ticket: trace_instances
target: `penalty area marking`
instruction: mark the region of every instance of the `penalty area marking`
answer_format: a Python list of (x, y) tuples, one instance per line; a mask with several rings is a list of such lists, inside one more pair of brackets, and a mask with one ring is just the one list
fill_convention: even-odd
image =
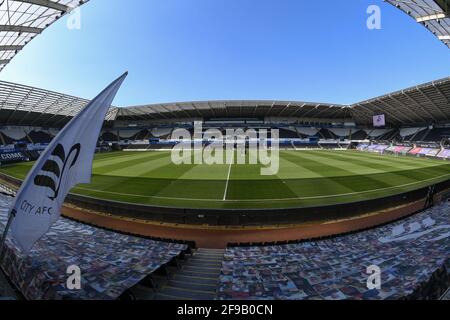
[(260, 202), (281, 201), (304, 200), (322, 199), (356, 195), (375, 192), (380, 191), (405, 187), (418, 184), (425, 182), (434, 180), (450, 176), (450, 174), (440, 176), (397, 186), (395, 186), (382, 188), (363, 191), (356, 192), (331, 195), (318, 196), (306, 197), (286, 198), (276, 199), (252, 199), (232, 200), (228, 199), (224, 200), (214, 199), (207, 199), (185, 198), (175, 197), (153, 196), (140, 195), (132, 194), (122, 193), (93, 189), (78, 187), (74, 188), (74, 190), (83, 190), (93, 192), (134, 197), (143, 198), (148, 198), (168, 200), (196, 201), (205, 202)]

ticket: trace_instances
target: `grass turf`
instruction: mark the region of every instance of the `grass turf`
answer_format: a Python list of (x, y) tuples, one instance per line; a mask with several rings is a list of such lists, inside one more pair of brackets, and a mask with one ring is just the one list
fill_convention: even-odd
[[(170, 152), (128, 152), (101, 154), (95, 157), (92, 184), (78, 186), (72, 190), (73, 193), (110, 200), (160, 206), (196, 208), (284, 208), (323, 205), (377, 198), (412, 190), (450, 179), (450, 163), (442, 160), (389, 156), (351, 151), (280, 151), (280, 170), (276, 176), (260, 176), (260, 165), (207, 165), (174, 165), (171, 161)], [(0, 168), (1, 172), (23, 180), (33, 163), (21, 163), (16, 165)]]

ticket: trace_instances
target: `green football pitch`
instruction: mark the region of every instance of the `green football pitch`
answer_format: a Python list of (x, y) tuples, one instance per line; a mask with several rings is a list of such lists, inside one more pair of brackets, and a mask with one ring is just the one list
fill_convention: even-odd
[[(100, 154), (95, 157), (92, 184), (78, 186), (71, 191), (76, 194), (116, 201), (168, 207), (195, 208), (226, 208), (230, 209), (251, 208), (290, 208), (334, 204), (376, 198), (409, 191), (450, 179), (450, 162), (439, 160), (407, 157), (385, 156), (354, 151), (280, 151), (280, 170), (276, 176), (264, 176), (260, 174), (261, 165), (176, 165), (172, 163), (170, 152), (121, 152)], [(15, 165), (1, 168), (0, 171), (16, 178), (23, 179), (33, 163), (22, 163)]]

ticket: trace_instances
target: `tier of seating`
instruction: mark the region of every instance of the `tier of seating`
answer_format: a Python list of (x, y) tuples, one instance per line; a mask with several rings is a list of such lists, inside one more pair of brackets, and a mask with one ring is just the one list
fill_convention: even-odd
[(372, 145), (366, 144), (359, 144), (357, 148), (357, 149), (361, 151), (365, 151), (377, 153), (383, 153), (388, 147), (389, 149), (389, 145), (385, 145), (371, 144)]
[(396, 154), (407, 154), (412, 148), (409, 146), (391, 146), (385, 149), (386, 152), (390, 152)]
[(412, 155), (420, 155), (432, 157), (435, 157), (440, 153), (441, 149), (439, 148), (432, 148), (420, 147), (416, 147), (412, 149), (408, 152), (408, 153)]
[(433, 128), (435, 129), (428, 130), (424, 136), (420, 137), (416, 137), (415, 141), (433, 141), (440, 142), (445, 139), (450, 139), (450, 128)]
[(284, 139), (299, 139), (300, 137), (296, 130), (279, 129), (279, 138)]
[(450, 159), (450, 149), (445, 148), (430, 144), (427, 146), (421, 147), (419, 146), (397, 145), (379, 144), (373, 143), (375, 144), (358, 144), (357, 149), (361, 151), (366, 151), (370, 152), (384, 154), (382, 153), (400, 154), (405, 155), (418, 156), (438, 158), (445, 159)]
[(48, 130), (37, 128), (6, 127), (8, 128), (0, 129), (0, 145), (11, 145), (17, 143), (46, 144), (50, 143), (53, 138), (56, 131), (54, 130)]
[(46, 144), (50, 143), (53, 138), (50, 134), (42, 131), (31, 131), (28, 135), (29, 141), (30, 139), (32, 143), (38, 144), (38, 143), (42, 144)]
[[(281, 245), (231, 247), (226, 250), (218, 288), (218, 299), (233, 299), (371, 299), (439, 298), (448, 287), (450, 276), (450, 203), (447, 202), (404, 220), (367, 231), (323, 240), (314, 240)], [(367, 269), (372, 266), (378, 266), (381, 271), (381, 289), (367, 287), (371, 273)]]
[[(297, 127), (293, 126), (289, 127), (275, 126), (274, 124), (273, 129), (279, 129), (279, 139), (308, 139), (312, 138), (324, 140), (333, 140), (340, 141), (344, 140), (361, 141), (366, 139), (382, 141), (417, 142), (427, 141), (432, 142), (440, 142), (450, 138), (450, 128), (415, 128), (393, 129), (363, 129), (333, 128)], [(127, 143), (132, 144), (139, 141), (147, 141), (151, 139), (164, 140), (170, 139), (174, 128), (163, 128), (143, 129), (104, 129), (100, 136), (99, 141), (109, 143)], [(24, 127), (6, 127), (0, 130), (0, 146), (12, 145), (20, 143), (31, 144), (48, 144), (59, 131), (55, 129), (31, 128)], [(227, 127), (217, 128), (225, 136)], [(186, 125), (186, 129), (193, 135), (194, 129)], [(245, 126), (245, 130), (251, 128)]]
[[(189, 249), (187, 245), (146, 239), (104, 230), (63, 218), (61, 218), (42, 239), (38, 241), (29, 255), (25, 255), (19, 250), (15, 241), (11, 238), (7, 238), (5, 254), (2, 267), (9, 279), (25, 298), (30, 300), (53, 299), (111, 300), (120, 298), (126, 291), (145, 279), (151, 274), (181, 255)], [(85, 283), (80, 290), (71, 291), (66, 288), (66, 278), (67, 266), (76, 265), (82, 267)], [(0, 233), (3, 232), (12, 198), (0, 195)]]
[(120, 139), (117, 135), (112, 132), (108, 131), (101, 133), (99, 140), (100, 139), (101, 141), (110, 142), (118, 142)]

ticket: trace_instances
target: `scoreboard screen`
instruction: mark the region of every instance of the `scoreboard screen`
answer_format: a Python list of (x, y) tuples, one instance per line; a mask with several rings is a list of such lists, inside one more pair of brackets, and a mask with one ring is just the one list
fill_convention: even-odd
[(385, 115), (377, 115), (373, 117), (373, 123), (374, 127), (382, 127), (386, 126), (386, 120)]

